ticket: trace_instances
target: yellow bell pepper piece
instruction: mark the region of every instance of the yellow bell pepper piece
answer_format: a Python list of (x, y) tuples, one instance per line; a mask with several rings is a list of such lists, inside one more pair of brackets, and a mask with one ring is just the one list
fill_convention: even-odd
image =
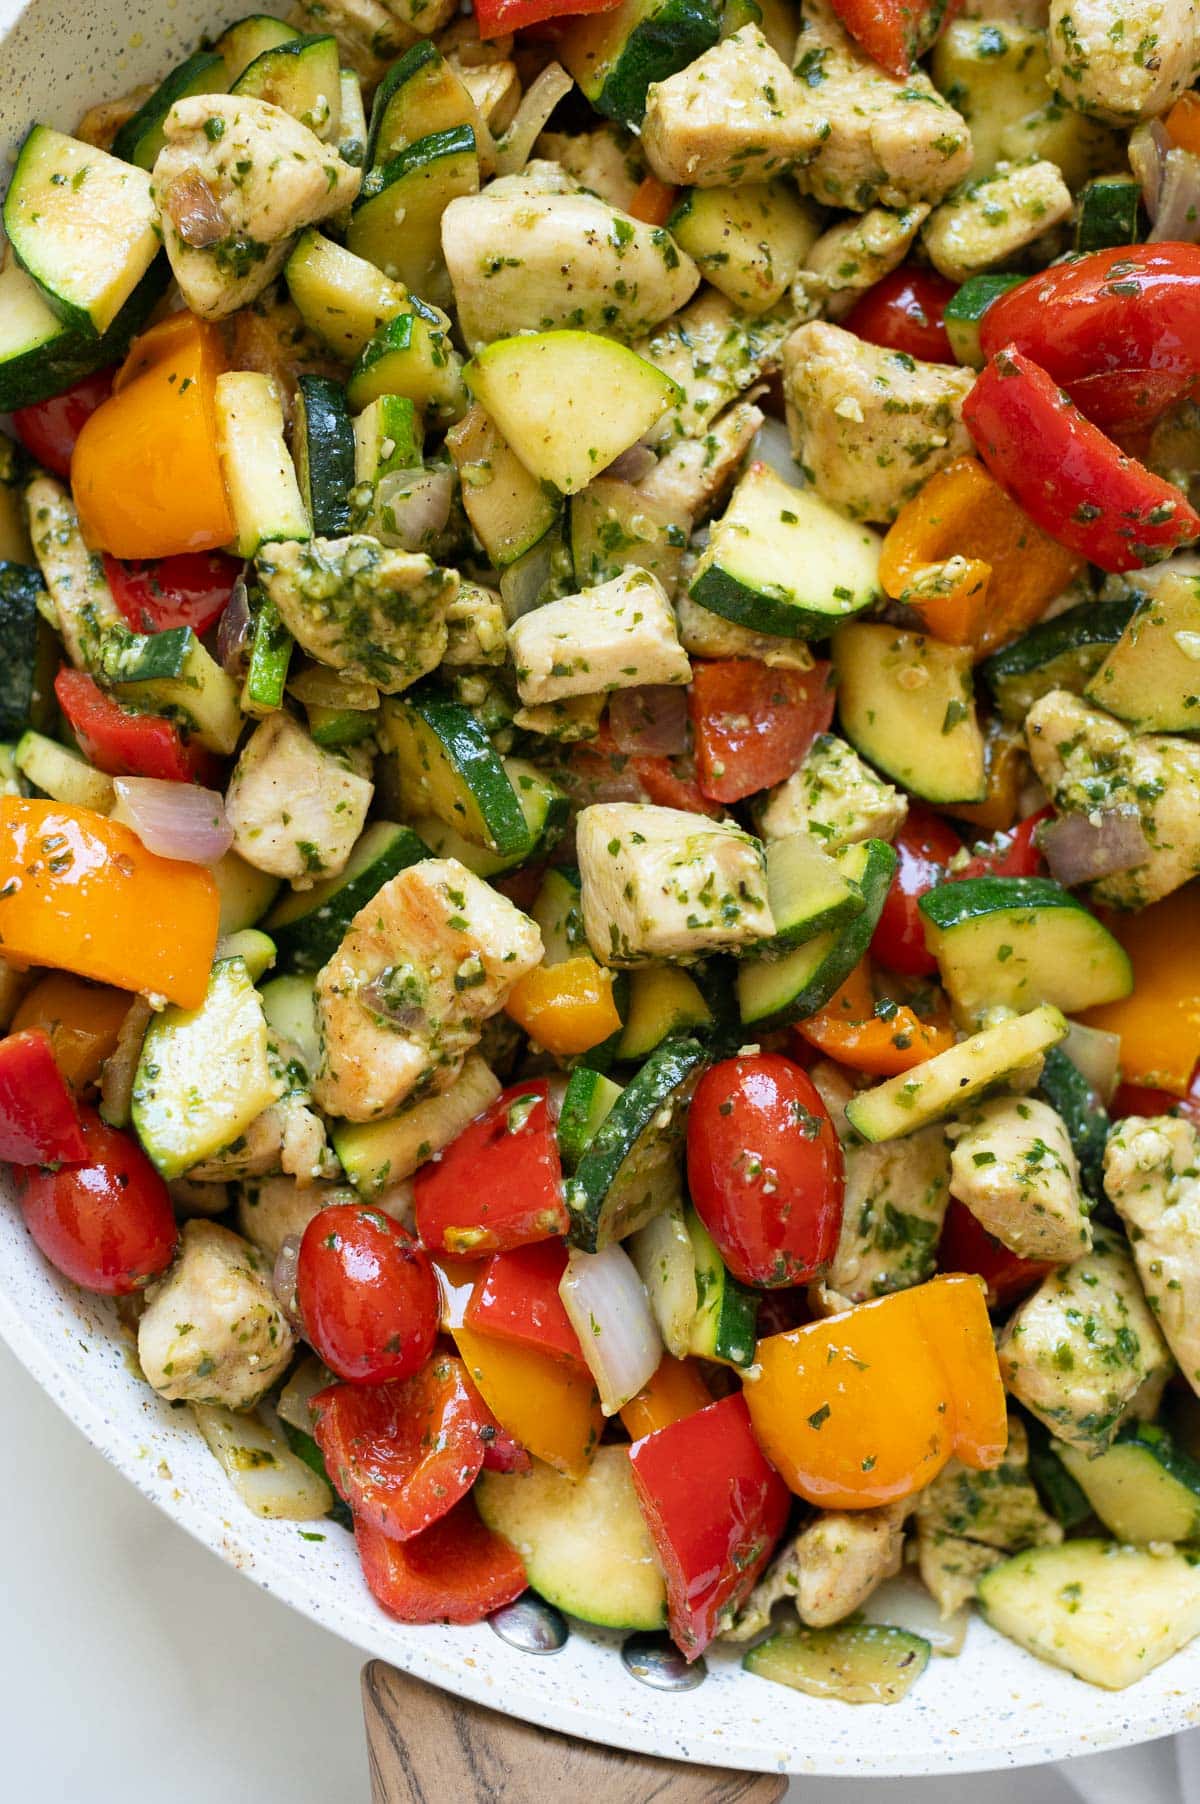
[(1194, 882), (1134, 914), (1106, 917), (1106, 923), (1129, 955), (1133, 968), (1133, 989), (1126, 998), (1088, 1010), (1079, 1017), (1085, 1024), (1121, 1035), (1121, 1076), (1125, 1083), (1161, 1089), (1178, 1096), (1187, 1096), (1193, 1071), (1200, 1060), (1200, 884)]
[(97, 1082), (104, 1062), (116, 1048), (119, 1031), (132, 1001), (128, 991), (93, 984), (66, 972), (53, 972), (40, 979), (22, 1001), (11, 1024), (11, 1032), (40, 1026), (48, 1033), (56, 1063), (69, 1084), (78, 1091)]
[(656, 1371), (644, 1387), (619, 1411), (621, 1421), (632, 1441), (668, 1426), (709, 1406), (713, 1401), (696, 1361), (677, 1359), (665, 1353)]
[(591, 1376), (531, 1347), (483, 1335), (464, 1326), (452, 1328), (453, 1337), (474, 1383), (497, 1420), (529, 1453), (570, 1477), (583, 1477), (595, 1452), (604, 1420)]
[(539, 965), (516, 984), (506, 1004), (506, 1012), (530, 1037), (551, 1054), (562, 1057), (583, 1054), (622, 1028), (613, 993), (613, 974), (586, 953), (549, 966)]

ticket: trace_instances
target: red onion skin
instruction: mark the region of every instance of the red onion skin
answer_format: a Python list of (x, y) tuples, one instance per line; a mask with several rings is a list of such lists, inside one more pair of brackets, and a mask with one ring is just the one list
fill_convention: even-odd
[(665, 685), (646, 685), (614, 692), (609, 702), (608, 719), (615, 746), (620, 753), (631, 755), (679, 755), (688, 749), (687, 693), (682, 687)]
[(244, 673), (248, 655), (251, 632), (251, 621), (247, 585), (243, 576), (235, 584), (229, 601), (221, 616), (217, 630), (217, 657), (226, 674), (239, 679)]
[(1128, 808), (1103, 812), (1095, 823), (1084, 814), (1063, 814), (1045, 826), (1039, 836), (1039, 842), (1053, 877), (1066, 888), (1090, 882), (1143, 864), (1152, 852), (1136, 812)]
[(296, 1291), (298, 1265), (301, 1235), (291, 1234), (284, 1238), (277, 1254), (271, 1278), (271, 1286), (277, 1302), (293, 1328), (300, 1329), (302, 1325)]
[(115, 778), (114, 783), (118, 800), (119, 815), (138, 835), (148, 850), (160, 856), (203, 865), (212, 865), (228, 851), (233, 844), (234, 832), (225, 814), (223, 797), (217, 792), (195, 786), (147, 778)]

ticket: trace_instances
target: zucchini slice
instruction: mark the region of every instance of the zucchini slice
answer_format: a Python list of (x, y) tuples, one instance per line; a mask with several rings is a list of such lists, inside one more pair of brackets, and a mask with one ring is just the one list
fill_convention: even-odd
[(24, 140), (3, 204), (3, 225), (14, 255), (41, 289), (54, 313), (85, 337), (99, 337), (108, 331), (155, 261), (161, 245), (149, 173), (45, 125), (35, 125)]
[(1123, 998), (1133, 989), (1133, 972), (1128, 956), (1113, 935), (1071, 894), (1050, 879), (986, 876), (938, 885), (919, 900), (928, 949), (937, 960), (942, 981), (961, 1017), (973, 1021), (990, 1008), (1026, 1009), (1049, 1002), (1070, 1014)]
[(377, 820), (362, 833), (341, 873), (304, 891), (289, 891), (262, 923), (276, 943), (280, 970), (317, 971), (332, 957), (354, 916), (395, 874), (430, 855), (428, 847), (406, 826)]
[(753, 632), (802, 639), (822, 639), (843, 621), (875, 603), (882, 595), (878, 574), (881, 539), (871, 528), (848, 521), (811, 491), (793, 488), (764, 463), (753, 463), (741, 479), (723, 517), (715, 525), (688, 589), (693, 601)]
[(1084, 1190), (1097, 1201), (1103, 1198), (1103, 1160), (1111, 1121), (1101, 1099), (1063, 1048), (1056, 1046), (1046, 1052), (1038, 1089), (1063, 1121), (1077, 1159)]
[(504, 857), (523, 858), (532, 848), (531, 833), (519, 799), (501, 761), (472, 710), (425, 689), (386, 699), (382, 712), (382, 738), (392, 754), (399, 801), (410, 817), (432, 816), (457, 830), (463, 837)]
[(841, 628), (833, 638), (833, 659), (838, 685), (838, 711), (844, 735), (865, 759), (917, 797), (936, 804), (982, 801), (986, 795), (985, 745), (975, 712), (971, 648), (952, 646), (922, 634), (896, 630), (888, 625), (855, 623)]
[(226, 93), (228, 80), (223, 57), (212, 52), (201, 51), (190, 56), (173, 70), (117, 133), (112, 143), (112, 154), (147, 171), (151, 171), (164, 142), (163, 122), (176, 101), (195, 95)]
[(529, 1473), (483, 1472), (474, 1492), (483, 1521), (519, 1551), (531, 1586), (545, 1599), (571, 1616), (610, 1628), (647, 1631), (661, 1628), (666, 1622), (666, 1588), (634, 1489), (627, 1446), (610, 1445), (599, 1447), (585, 1474), (576, 1480), (563, 1476), (538, 1460)]
[(682, 70), (719, 41), (721, 8), (706, 0), (625, 0), (605, 13), (565, 20), (557, 46), (563, 63), (597, 111), (635, 129), (644, 117), (648, 87)]
[(846, 1106), (846, 1117), (852, 1127), (867, 1141), (876, 1142), (902, 1137), (957, 1113), (962, 1105), (1028, 1071), (1048, 1049), (1066, 1037), (1069, 1024), (1057, 1008), (1043, 1004), (1027, 1013), (996, 1022), (913, 1069), (857, 1094)]
[(1083, 1449), (1054, 1441), (1051, 1449), (1084, 1493), (1093, 1511), (1116, 1538), (1127, 1543), (1194, 1543), (1200, 1540), (1200, 1464), (1176, 1445), (1165, 1428), (1139, 1422), (1124, 1426), (1108, 1450), (1091, 1459)]
[(1005, 720), (1020, 724), (1038, 698), (1056, 688), (1082, 695), (1089, 680), (1121, 636), (1137, 607), (1136, 598), (1126, 599), (1084, 602), (1038, 625), (982, 662), (978, 669)]
[(845, 1703), (892, 1704), (900, 1701), (925, 1669), (932, 1651), (929, 1641), (905, 1629), (880, 1624), (844, 1623), (821, 1629), (787, 1626), (743, 1656), (743, 1670), (817, 1697), (837, 1699)]
[(494, 567), (503, 571), (541, 541), (560, 517), (562, 503), (557, 489), (529, 473), (481, 406), (475, 403), (446, 435), (446, 446), (459, 473), (463, 505), (473, 529)]
[(220, 462), (236, 530), (235, 552), (241, 557), (252, 558), (263, 544), (288, 540), (309, 541), (312, 530), (285, 440), (282, 407), (272, 378), (258, 372), (232, 371), (217, 376), (215, 405)]
[(214, 50), (224, 60), (228, 84), (232, 85), (249, 65), (264, 53), (278, 46), (295, 40), (301, 35), (296, 29), (274, 16), (258, 14), (248, 16), (228, 26), (215, 41)]
[(569, 1173), (574, 1171), (595, 1134), (621, 1094), (621, 1087), (595, 1069), (580, 1065), (572, 1072), (562, 1099), (557, 1130), (557, 1137), (564, 1170)]
[(40, 616), (39, 601), (43, 592), (40, 571), (22, 563), (0, 561), (0, 740), (12, 740), (31, 723), (45, 727), (54, 716), (53, 684), (58, 662), (58, 643)]
[(555, 866), (547, 869), (530, 913), (542, 935), (544, 951), (543, 964), (553, 965), (587, 952), (588, 945), (583, 922), (581, 900), (581, 880), (577, 867)]
[(758, 1294), (740, 1283), (728, 1272), (706, 1227), (690, 1204), (685, 1211), (685, 1224), (692, 1251), (697, 1305), (688, 1336), (689, 1354), (743, 1369), (754, 1361), (757, 1338)]
[(314, 983), (312, 976), (293, 973), (275, 977), (259, 987), (264, 1013), (271, 1035), (286, 1039), (299, 1053), (307, 1075), (314, 1074), (321, 1062), (321, 1052)]
[(282, 708), (294, 641), (281, 619), (275, 603), (269, 596), (261, 596), (255, 618), (249, 658), (241, 699), (242, 711), (254, 718), (262, 718)]
[(591, 1253), (636, 1231), (677, 1196), (684, 1131), (684, 1106), (708, 1054), (698, 1041), (684, 1036), (664, 1042), (654, 1052), (623, 1091), (589, 1143), (574, 1172), (564, 1183), (564, 1196), (571, 1216), (570, 1241)]
[(765, 312), (782, 297), (821, 230), (813, 208), (798, 195), (793, 184), (780, 180), (769, 183), (687, 190), (666, 223), (677, 243), (692, 257), (708, 281), (749, 314)]
[(1200, 733), (1200, 578), (1169, 575), (1158, 581), (1127, 622), (1117, 643), (1085, 685), (1086, 696), (1139, 732)]
[[(675, 382), (629, 348), (592, 332), (557, 330), (500, 339), (486, 346), (467, 366), (464, 377), (472, 394), (481, 402), (520, 461), (532, 475), (564, 493), (575, 493), (645, 433), (683, 397)], [(552, 409), (544, 404), (548, 394), (556, 399)]]
[(468, 404), (461, 361), (451, 342), (445, 316), (419, 302), (414, 294), (403, 308), (387, 318), (361, 350), (346, 387), (351, 408), (359, 411), (381, 395), (390, 393), (406, 396), (437, 420), (452, 421), (461, 417)]
[(884, 840), (867, 840), (841, 849), (830, 860), (857, 890), (863, 908), (843, 926), (824, 930), (780, 955), (740, 960), (737, 974), (737, 993), (742, 1023), (760, 1030), (804, 1019), (826, 1004), (866, 953), (884, 905), (896, 866), (896, 853)]
[(478, 117), (475, 105), (459, 76), (430, 39), (419, 39), (392, 64), (376, 91), (371, 114), (368, 149), (368, 166), (374, 168), (388, 163), (402, 151), (426, 137), (474, 125)]
[(1129, 177), (1113, 175), (1099, 178), (1088, 182), (1079, 196), (1076, 224), (1076, 250), (1085, 253), (1136, 243), (1141, 235), (1140, 224), (1142, 194), (1140, 184)]
[(279, 879), (248, 864), (230, 850), (209, 869), (219, 891), (220, 905), (218, 935), (223, 936), (257, 925), (269, 910), (280, 888)]
[(619, 1061), (640, 1061), (665, 1040), (676, 1034), (692, 1030), (707, 1031), (714, 1027), (714, 1015), (694, 977), (676, 965), (642, 966), (629, 974), (629, 998), (615, 1055)]
[(337, 152), (342, 161), (352, 168), (362, 168), (365, 164), (367, 149), (367, 122), (360, 79), (355, 70), (342, 67), (339, 71), (340, 120), (337, 138)]
[(1200, 1633), (1200, 1567), (1182, 1553), (1167, 1554), (1100, 1540), (1081, 1539), (1027, 1550), (991, 1569), (978, 1582), (978, 1603), (989, 1624), (1034, 1655), (1093, 1684), (1112, 1690), (1122, 1690), (1162, 1663)]
[(100, 647), (98, 677), (111, 686), (122, 705), (137, 712), (161, 714), (182, 720), (208, 748), (225, 757), (233, 754), (244, 723), (240, 712), (237, 686), (210, 655), (190, 627), (178, 627), (147, 635), (118, 634)]
[(457, 1081), (447, 1090), (414, 1103), (389, 1119), (364, 1123), (337, 1122), (332, 1132), (333, 1146), (349, 1179), (361, 1196), (372, 1201), (389, 1186), (411, 1175), (429, 1158), (450, 1144), (500, 1093), (501, 1085), (483, 1059), (473, 1054), (466, 1058)]
[(38, 285), (8, 250), (0, 267), (0, 410), (11, 411), (57, 395), (88, 374), (119, 362), (156, 302), (166, 279), (166, 270), (155, 262), (105, 334), (98, 338), (66, 324), (52, 308)]
[(301, 495), (315, 535), (327, 538), (341, 537), (351, 531), (350, 492), (357, 480), (355, 427), (351, 421), (342, 385), (326, 377), (302, 373), (298, 379), (293, 428), (294, 456)]
[(324, 142), (335, 142), (340, 128), (341, 88), (338, 46), (335, 37), (300, 35), (263, 51), (243, 70), (232, 85), (232, 92), (276, 105), (294, 117)]
[(688, 1357), (698, 1304), (696, 1259), (682, 1204), (671, 1203), (630, 1238), (626, 1246), (641, 1278), (667, 1352), (679, 1360)]
[(352, 209), (346, 240), (348, 250), (371, 261), (388, 276), (436, 303), (449, 302), (452, 293), (441, 249), (441, 217), (451, 200), (480, 191), (479, 160), (473, 126), (461, 125), (447, 131), (436, 132), (399, 151), (389, 162), (368, 177)]
[[(850, 875), (844, 858), (840, 860), (822, 851), (808, 832), (800, 832), (766, 843), (768, 898), (777, 932), (770, 944), (773, 950), (782, 950), (806, 943), (820, 934), (841, 930), (862, 913), (866, 904), (861, 887)], [(857, 859), (848, 861), (857, 868)]]
[(533, 765), (522, 759), (506, 758), (501, 763), (515, 794), (526, 822), (528, 842), (524, 852), (503, 854), (469, 841), (454, 827), (437, 818), (415, 820), (414, 826), (436, 856), (454, 858), (480, 877), (492, 878), (532, 858), (545, 858), (561, 838), (569, 816), (570, 804), (566, 793)]
[(290, 295), (305, 323), (333, 354), (350, 363), (357, 359), (382, 324), (407, 308), (405, 291), (365, 259), (356, 256), (311, 227), (300, 235), (283, 271)]
[(986, 310), (1008, 290), (1026, 280), (1025, 276), (994, 273), (971, 276), (956, 292), (947, 304), (944, 315), (946, 331), (955, 357), (960, 364), (981, 369), (985, 361), (980, 344), (980, 323)]
[(32, 729), (26, 729), (17, 743), (12, 757), (15, 767), (36, 790), (56, 801), (106, 814), (111, 810), (115, 797), (112, 777), (92, 767), (82, 755)]

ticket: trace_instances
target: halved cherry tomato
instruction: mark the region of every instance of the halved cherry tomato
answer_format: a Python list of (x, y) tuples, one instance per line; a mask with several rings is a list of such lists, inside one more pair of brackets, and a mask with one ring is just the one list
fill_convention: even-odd
[(689, 1112), (687, 1138), (688, 1185), (696, 1208), (730, 1271), (742, 1282), (769, 1287), (798, 1285), (815, 1276), (832, 1258), (841, 1228), (844, 1176), (842, 1152), (830, 1116), (809, 1077), (788, 1058), (772, 1053), (732, 1058), (711, 1066), (698, 1083)]
[(559, 1285), (567, 1264), (566, 1244), (556, 1238), (494, 1254), (479, 1274), (463, 1317), (466, 1326), (482, 1334), (523, 1343), (558, 1357), (583, 1370), (585, 1363), (578, 1341), (559, 1294)]
[(435, 1346), (439, 1314), (439, 1288), (429, 1259), (407, 1230), (379, 1211), (355, 1204), (336, 1204), (322, 1210), (309, 1222), (301, 1242), (297, 1271), (297, 1296), (309, 1340), (331, 1371), (350, 1383), (375, 1384), (408, 1377), (425, 1365)]
[(90, 1156), (73, 1095), (55, 1059), (50, 1034), (40, 1025), (10, 1033), (0, 1043), (0, 1159), (18, 1164), (85, 1163)]
[(1120, 1083), (1108, 1105), (1108, 1114), (1113, 1121), (1131, 1115), (1147, 1117), (1176, 1113), (1200, 1129), (1200, 1065), (1192, 1076), (1187, 1096), (1178, 1096), (1164, 1090), (1128, 1083)]
[(218, 551), (187, 553), (155, 560), (121, 561), (104, 554), (104, 569), (114, 600), (130, 627), (137, 633), (151, 633), (189, 625), (200, 636), (215, 624), (227, 605), (242, 567), (241, 562)]
[(365, 1581), (379, 1605), (400, 1622), (412, 1624), (450, 1623), (464, 1625), (475, 1623), (520, 1595), (528, 1586), (520, 1554), (481, 1522), (472, 1500), (467, 1496), (423, 1533), (406, 1541), (397, 1541), (364, 1522), (355, 1524), (356, 1543)]
[(829, 661), (817, 661), (809, 672), (770, 668), (752, 659), (695, 662), (687, 701), (695, 744), (699, 787), (706, 799), (733, 803), (785, 779), (798, 767), (818, 734), (827, 730), (832, 720), (835, 702)]
[(138, 1290), (170, 1265), (178, 1239), (171, 1199), (164, 1182), (133, 1138), (107, 1125), (93, 1108), (81, 1107), (79, 1117), (86, 1146), (84, 1163), (54, 1169), (31, 1166), (13, 1166), (19, 1204), (32, 1239), (53, 1266), (82, 1287), (102, 1294), (121, 1295)]
[(721, 813), (720, 807), (703, 794), (695, 774), (694, 760), (687, 756), (634, 755), (630, 761), (631, 767), (648, 801), (660, 806), (712, 816)]
[(1028, 1260), (1011, 1251), (987, 1232), (966, 1207), (957, 1198), (951, 1198), (945, 1217), (938, 1250), (938, 1269), (945, 1273), (974, 1273), (983, 1279), (987, 1287), (989, 1307), (1006, 1307), (1033, 1289), (1054, 1266), (1050, 1263)]
[(422, 1370), (406, 1380), (370, 1386), (333, 1385), (312, 1398), (314, 1437), (321, 1449), (331, 1481), (359, 1520), (394, 1538), (407, 1541), (446, 1514), (470, 1488), (484, 1462), (487, 1438), (495, 1438), (496, 1423), (471, 1382), (461, 1358), (438, 1353)]
[(69, 475), (72, 454), (79, 434), (89, 418), (111, 394), (115, 369), (111, 367), (83, 378), (59, 395), (15, 411), (12, 417), (18, 437), (32, 456), (49, 471), (64, 478)]
[(871, 943), (871, 956), (890, 970), (912, 977), (934, 975), (939, 967), (926, 949), (923, 922), (918, 906), (921, 896), (946, 879), (948, 862), (962, 849), (962, 841), (945, 821), (920, 805), (911, 805), (907, 818), (892, 841), (899, 861)]
[(420, 1168), (414, 1181), (416, 1227), (425, 1247), (459, 1258), (476, 1258), (565, 1234), (570, 1223), (563, 1196), (561, 1163), (556, 1130), (548, 1105), (549, 1079), (538, 1077), (509, 1087), (439, 1155)]
[(956, 362), (944, 324), (945, 307), (956, 291), (956, 285), (930, 269), (904, 264), (880, 280), (862, 295), (841, 323), (843, 327), (868, 342), (910, 355), (919, 360), (951, 364)]
[(696, 1659), (712, 1641), (724, 1612), (739, 1608), (768, 1560), (788, 1518), (790, 1503), (787, 1487), (765, 1458), (755, 1438), (744, 1397), (732, 1395), (637, 1441), (629, 1450), (634, 1483), (666, 1579), (671, 1637), (689, 1661)]
[(156, 714), (139, 715), (126, 711), (85, 672), (62, 666), (55, 680), (55, 695), (86, 758), (99, 770), (114, 776), (138, 776), (185, 782), (211, 780), (219, 769), (213, 755), (198, 742), (186, 741), (174, 723)]

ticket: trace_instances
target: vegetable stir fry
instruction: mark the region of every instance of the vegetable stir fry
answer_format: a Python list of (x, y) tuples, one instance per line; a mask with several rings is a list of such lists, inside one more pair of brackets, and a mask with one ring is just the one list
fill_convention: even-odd
[(969, 1604), (1032, 1653), (1111, 1688), (1132, 1683), (1200, 1631), (1200, 568), (1199, 32), (1191, 5), (1029, 0), (572, 0), (301, 0), (287, 19), (244, 17), (148, 88), (26, 136), (5, 198), (0, 313), (0, 579), (0, 1153), (36, 1246), (73, 1284), (120, 1299), (147, 1385), (190, 1414), (250, 1510), (353, 1533), (371, 1593), (402, 1623), (475, 1623), (531, 1588), (573, 1618), (670, 1636), (687, 1661), (730, 1643), (750, 1673), (840, 1701), (892, 1703), (961, 1638)]

